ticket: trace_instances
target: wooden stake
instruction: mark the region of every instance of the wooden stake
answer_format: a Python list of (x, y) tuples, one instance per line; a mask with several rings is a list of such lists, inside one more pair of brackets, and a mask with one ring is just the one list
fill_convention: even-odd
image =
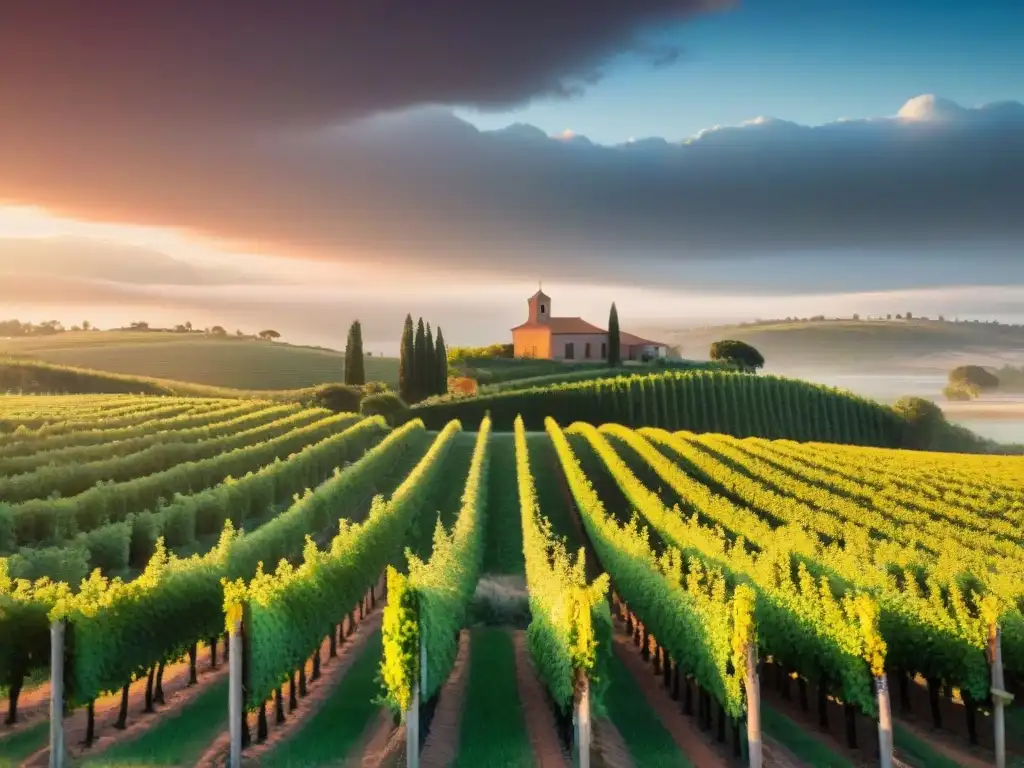
[(50, 701), (50, 737), (49, 768), (63, 768), (65, 761), (64, 729), (63, 725), (64, 713), (64, 658), (65, 622), (61, 620), (51, 623), (50, 632), (51, 636)]
[(574, 743), (575, 753), (575, 768), (590, 768), (591, 733), (590, 689), (589, 679), (582, 674), (577, 686), (578, 690), (575, 703), (574, 719), (575, 733)]
[(243, 740), (243, 720), (244, 716), (243, 705), (243, 674), (242, 621), (235, 621), (229, 636), (229, 731), (230, 735), (229, 758), (228, 768), (241, 768), (241, 756)]
[(880, 768), (892, 768), (893, 762), (893, 732), (890, 696), (885, 674), (875, 677), (875, 684), (879, 719), (878, 723), (880, 758)]
[(1001, 627), (995, 626), (990, 629), (990, 652), (992, 681), (991, 692), (993, 705), (994, 746), (995, 750), (996, 768), (1006, 768), (1006, 752), (1005, 719), (1004, 708), (1015, 698), (1005, 688), (1001, 648)]
[(757, 670), (757, 648), (752, 642), (748, 648), (745, 684), (747, 703), (747, 736), (750, 768), (762, 768), (762, 747), (759, 676)]

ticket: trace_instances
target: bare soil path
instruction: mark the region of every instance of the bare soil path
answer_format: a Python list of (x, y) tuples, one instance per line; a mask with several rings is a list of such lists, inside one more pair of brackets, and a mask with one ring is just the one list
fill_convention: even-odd
[[(337, 645), (337, 657), (329, 658), (329, 641), (325, 638), (321, 646), (321, 663), (319, 680), (312, 681), (312, 659), (306, 661), (307, 695), (297, 699), (297, 709), (288, 712), (288, 692), (286, 684), (283, 692), (285, 715), (284, 723), (276, 724), (274, 698), (267, 699), (267, 740), (256, 743), (257, 717), (250, 714), (249, 723), (253, 741), (243, 752), (242, 766), (259, 766), (260, 759), (284, 741), (292, 737), (306, 725), (322, 703), (329, 698), (366, 645), (368, 640), (380, 626), (384, 601), (378, 597), (375, 606), (361, 620), (357, 618), (354, 624), (350, 624), (348, 616), (343, 619), (344, 643)], [(230, 734), (226, 732), (221, 734), (197, 762), (197, 768), (222, 768), (226, 766), (230, 744)]]
[(421, 754), (421, 768), (447, 768), (456, 759), (460, 737), (460, 727), (469, 675), (469, 660), (471, 645), (471, 636), (469, 630), (462, 630), (460, 634), (457, 655), (451, 674), (439, 693), (438, 700), (429, 732)]
[(613, 651), (625, 665), (641, 689), (648, 704), (654, 711), (683, 754), (687, 756), (694, 765), (700, 768), (727, 768), (728, 762), (716, 748), (710, 744), (691, 718), (685, 716), (659, 683), (660, 678), (653, 673), (652, 669), (643, 659), (625, 634), (617, 631), (614, 637)]
[[(154, 704), (154, 712), (144, 713), (147, 678), (135, 681), (129, 689), (127, 729), (121, 730), (114, 728), (121, 702), (121, 694), (117, 693), (97, 699), (94, 706), (94, 727), (95, 739), (91, 748), (83, 745), (87, 728), (87, 710), (83, 706), (64, 719), (64, 738), (68, 757), (73, 760), (101, 753), (114, 744), (137, 738), (161, 721), (192, 701), (227, 673), (227, 664), (218, 660), (217, 668), (213, 670), (208, 651), (201, 646), (197, 656), (197, 684), (188, 686), (189, 666), (187, 660), (165, 667), (162, 686), (165, 699), (165, 705)], [(49, 763), (49, 744), (22, 763), (23, 768), (41, 768)], [(47, 720), (48, 701), (42, 718)], [(27, 727), (19, 722), (18, 728)], [(49, 683), (45, 688), (49, 696)], [(38, 722), (40, 718), (35, 717), (32, 722)]]
[(520, 629), (511, 632), (515, 653), (517, 690), (537, 768), (568, 768), (570, 762), (561, 745), (551, 711), (540, 680), (530, 658), (526, 643), (526, 633)]
[(627, 746), (618, 729), (611, 720), (603, 718), (593, 720), (592, 741), (592, 764), (597, 768), (638, 768), (630, 754)]

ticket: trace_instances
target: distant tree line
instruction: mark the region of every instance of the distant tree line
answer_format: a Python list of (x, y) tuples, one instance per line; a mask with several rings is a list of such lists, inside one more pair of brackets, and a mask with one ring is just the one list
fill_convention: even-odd
[(435, 395), (441, 395), (447, 393), (448, 377), (448, 357), (442, 332), (439, 327), (435, 340), (429, 323), (425, 324), (421, 316), (414, 327), (411, 315), (407, 315), (401, 336), (399, 370), (399, 394), (406, 403), (415, 403)]
[(862, 315), (856, 312), (850, 317), (843, 317), (839, 316), (831, 317), (821, 314), (803, 317), (793, 316), (771, 319), (759, 319), (741, 322), (737, 325), (745, 327), (786, 323), (808, 323), (854, 321), (874, 322), (885, 321), (903, 321), (916, 320), (922, 322), (931, 322), (957, 324), (990, 325), (1017, 329), (1024, 328), (1024, 325), (1004, 323), (997, 320), (983, 321), (975, 319), (971, 320), (962, 320), (955, 316), (951, 321), (944, 315), (939, 315), (934, 320), (930, 317), (925, 315), (915, 315), (911, 310), (904, 313), (892, 313), (872, 315)]
[[(64, 327), (58, 320), (51, 320), (36, 324), (31, 322), (23, 322), (16, 319), (0, 321), (0, 337), (46, 336), (64, 332)], [(79, 331), (81, 328), (76, 327)]]
[[(39, 323), (25, 322), (14, 319), (0, 321), (0, 337), (47, 336), (66, 332), (95, 331), (101, 330), (87, 320), (66, 328), (60, 321), (50, 320)], [(193, 333), (227, 339), (230, 335), (223, 326), (217, 325), (200, 330), (194, 328), (190, 321), (167, 328), (153, 327), (146, 321), (139, 320), (122, 327), (107, 329), (111, 331), (121, 331), (188, 334)], [(278, 340), (282, 336), (277, 330), (266, 329), (254, 334), (248, 334), (237, 328), (233, 337), (241, 339), (257, 339), (268, 341)]]

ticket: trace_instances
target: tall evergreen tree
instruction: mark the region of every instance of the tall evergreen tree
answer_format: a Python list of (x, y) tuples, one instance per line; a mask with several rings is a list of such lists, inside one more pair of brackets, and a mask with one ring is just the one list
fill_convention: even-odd
[(413, 388), (413, 401), (418, 401), (424, 398), (426, 390), (425, 382), (428, 377), (427, 373), (426, 338), (424, 322), (421, 316), (417, 323), (414, 341), (414, 365)]
[(621, 362), (621, 354), (619, 322), (615, 303), (613, 302), (610, 309), (608, 328), (608, 353), (607, 358), (609, 367), (617, 367)]
[(438, 394), (446, 394), (448, 387), (448, 366), (446, 346), (444, 340), (442, 329), (439, 326), (435, 344), (435, 364), (437, 385), (436, 390)]
[(425, 344), (425, 356), (426, 362), (423, 380), (424, 390), (424, 396), (431, 396), (436, 394), (436, 369), (434, 340), (430, 322), (426, 323)]
[(357, 318), (351, 325), (346, 346), (345, 361), (345, 383), (349, 385), (356, 385), (360, 386), (365, 384), (365, 368), (363, 346), (360, 322)]
[(401, 339), (399, 371), (399, 394), (407, 403), (413, 402), (415, 391), (415, 362), (414, 329), (411, 315), (407, 314), (404, 325)]

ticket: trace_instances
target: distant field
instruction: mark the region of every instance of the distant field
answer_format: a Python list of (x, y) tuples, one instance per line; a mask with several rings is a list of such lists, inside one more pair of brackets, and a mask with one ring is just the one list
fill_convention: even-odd
[(982, 364), (1024, 361), (1024, 328), (1001, 325), (914, 320), (908, 321), (871, 321), (836, 320), (816, 322), (786, 322), (757, 325), (737, 325), (673, 331), (659, 330), (659, 334), (671, 343), (680, 345), (682, 356), (694, 359), (705, 357), (712, 341), (729, 338), (745, 341), (756, 346), (774, 371), (784, 367), (805, 367), (861, 370), (865, 365), (884, 366), (895, 369), (946, 371), (965, 360)]
[[(30, 357), (57, 364), (76, 366), (117, 373), (176, 380), (207, 385), (243, 389), (276, 390), (304, 388), (330, 382), (341, 382), (345, 376), (343, 352), (253, 340), (215, 339), (204, 336), (189, 337), (174, 333), (106, 332), (68, 332), (48, 337), (0, 339), (0, 353)], [(365, 362), (367, 380), (385, 381), (393, 387), (397, 385), (398, 364), (396, 359), (368, 357)]]

